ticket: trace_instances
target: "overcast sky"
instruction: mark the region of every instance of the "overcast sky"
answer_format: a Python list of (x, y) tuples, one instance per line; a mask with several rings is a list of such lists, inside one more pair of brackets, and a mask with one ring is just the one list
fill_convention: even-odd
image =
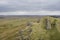
[(60, 15), (60, 0), (0, 0), (0, 15)]

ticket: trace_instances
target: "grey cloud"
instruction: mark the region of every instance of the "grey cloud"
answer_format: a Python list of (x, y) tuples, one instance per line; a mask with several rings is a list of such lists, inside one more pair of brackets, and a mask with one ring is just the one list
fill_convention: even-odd
[(15, 11), (20, 11), (18, 10), (23, 11), (35, 11), (39, 10), (37, 11), (42, 10), (51, 10), (49, 11), (53, 10), (57, 10), (55, 11), (59, 10), (60, 12), (60, 7), (59, 3), (60, 5), (60, 0), (2, 0), (2, 3), (0, 3), (0, 12), (4, 12)]

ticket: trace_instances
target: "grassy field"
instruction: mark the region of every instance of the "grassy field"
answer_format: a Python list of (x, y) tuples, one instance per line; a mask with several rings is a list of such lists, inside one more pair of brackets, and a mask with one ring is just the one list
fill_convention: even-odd
[[(7, 19), (0, 19), (0, 40), (60, 40), (60, 18), (56, 18), (47, 16), (46, 17), (34, 18), (29, 18), (31, 17), (27, 18), (21, 18)], [(49, 19), (48, 21), (47, 23), (47, 19)], [(49, 23), (48, 24), (48, 22), (49, 22)], [(50, 28), (47, 28), (48, 27)]]

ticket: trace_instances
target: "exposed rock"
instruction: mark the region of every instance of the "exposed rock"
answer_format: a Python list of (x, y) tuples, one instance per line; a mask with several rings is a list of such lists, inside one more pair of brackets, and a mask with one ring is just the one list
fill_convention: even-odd
[(33, 23), (29, 22), (28, 21), (27, 26), (31, 26), (30, 27), (33, 25), (31, 24)]
[(49, 19), (50, 18), (46, 19), (46, 28), (47, 30), (51, 29), (51, 24)]

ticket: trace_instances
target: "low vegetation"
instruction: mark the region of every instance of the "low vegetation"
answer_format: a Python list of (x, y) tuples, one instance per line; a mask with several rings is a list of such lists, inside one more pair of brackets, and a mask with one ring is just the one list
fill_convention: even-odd
[(0, 22), (0, 40), (60, 40), (60, 18), (56, 18), (48, 16), (44, 17), (36, 18), (22, 18), (18, 19), (20, 18), (16, 19), (9, 19), (11, 20), (5, 19), (1, 19)]

